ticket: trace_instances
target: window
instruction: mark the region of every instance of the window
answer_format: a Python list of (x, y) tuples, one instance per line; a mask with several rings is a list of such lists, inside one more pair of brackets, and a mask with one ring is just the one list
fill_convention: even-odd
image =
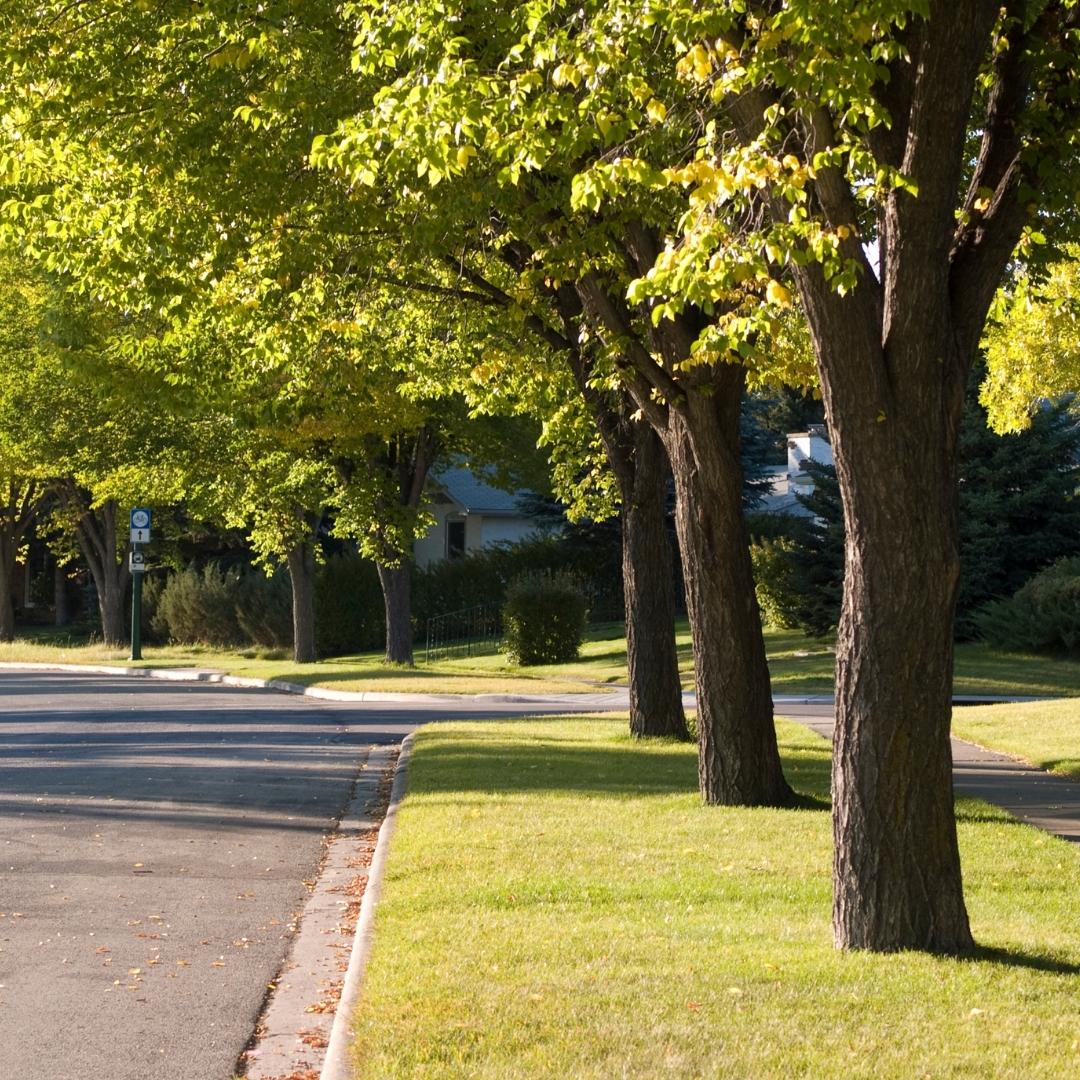
[(446, 524), (446, 558), (451, 559), (462, 558), (465, 554), (465, 520), (448, 518)]

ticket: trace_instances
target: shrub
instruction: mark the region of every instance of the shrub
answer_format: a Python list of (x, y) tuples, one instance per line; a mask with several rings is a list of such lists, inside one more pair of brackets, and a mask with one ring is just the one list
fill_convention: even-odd
[(587, 612), (584, 594), (577, 580), (568, 573), (528, 573), (515, 578), (507, 588), (502, 614), (508, 659), (523, 666), (538, 664), (566, 662), (577, 658), (584, 631)]
[(255, 570), (238, 575), (234, 597), (236, 622), (246, 639), (254, 645), (279, 648), (290, 646), (293, 638), (291, 585), (287, 574), (279, 570), (269, 577)]
[(142, 641), (163, 642), (168, 639), (167, 630), (160, 632), (160, 622), (157, 618), (161, 597), (170, 577), (164, 572), (151, 572), (145, 573), (142, 594)]
[(494, 545), (480, 550), (460, 559), (440, 561), (417, 571), (414, 577), (413, 606), (415, 624), (422, 629), (429, 618), (483, 604), (502, 605), (510, 581), (524, 573), (546, 573), (567, 572), (573, 574), (586, 594), (592, 615), (610, 619), (622, 619), (621, 554), (617, 527), (605, 525), (573, 528), (560, 535)]
[(798, 629), (815, 636), (821, 636), (834, 627), (839, 619), (843, 581), (843, 542), (842, 525), (837, 527), (828, 521), (790, 515), (754, 515), (749, 522), (752, 538), (751, 553), (758, 601), (765, 623), (779, 629)]
[(977, 612), (973, 620), (977, 632), (982, 639), (999, 647), (1048, 652), (1080, 652), (1080, 558), (1070, 557), (1059, 560), (1029, 580), (1011, 598), (992, 601)]
[(385, 641), (385, 609), (377, 571), (373, 563), (353, 553), (330, 556), (319, 570), (316, 582), (316, 629), (317, 651), (320, 656), (337, 656), (379, 649)]
[(774, 540), (764, 539), (750, 546), (757, 599), (763, 622), (774, 629), (796, 629), (799, 625), (799, 610), (802, 598), (799, 588), (797, 566), (798, 551), (795, 542), (789, 538), (781, 537)]
[(240, 572), (234, 569), (226, 571), (212, 562), (201, 571), (191, 568), (173, 574), (162, 589), (152, 623), (153, 632), (174, 641), (186, 643), (203, 642), (212, 645), (226, 646), (242, 643), (244, 636), (236, 617)]

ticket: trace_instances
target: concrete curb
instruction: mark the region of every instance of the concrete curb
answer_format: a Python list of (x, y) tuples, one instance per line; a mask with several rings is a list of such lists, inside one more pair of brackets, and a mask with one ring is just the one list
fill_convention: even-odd
[[(164, 668), (133, 668), (102, 665), (56, 664), (33, 662), (0, 662), (0, 671), (50, 671), (83, 674), (95, 674), (134, 678), (148, 678), (176, 682), (193, 682), (252, 689), (263, 689), (323, 700), (360, 703), (371, 702), (414, 704), (449, 704), (467, 702), (482, 704), (542, 704), (576, 698), (610, 698), (612, 707), (621, 709), (625, 688), (596, 693), (540, 694), (433, 694), (335, 690), (330, 688), (312, 687), (277, 679), (269, 680), (229, 675), (212, 669)], [(589, 701), (588, 708), (596, 707), (597, 703)]]
[(360, 986), (374, 940), (374, 914), (381, 890), (389, 844), (396, 822), (397, 810), (404, 795), (407, 781), (407, 765), (411, 755), (414, 736), (410, 733), (402, 743), (393, 779), (389, 804), (381, 827), (370, 867), (356, 927), (351, 955), (328, 1044), (320, 1080), (350, 1080), (353, 1073), (347, 1057), (351, 1042), (350, 1019), (360, 998)]

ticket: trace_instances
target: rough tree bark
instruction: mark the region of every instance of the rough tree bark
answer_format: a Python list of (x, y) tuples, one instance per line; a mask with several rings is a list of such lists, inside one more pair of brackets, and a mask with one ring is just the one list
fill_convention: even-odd
[(671, 546), (666, 527), (666, 490), (668, 463), (661, 440), (646, 421), (632, 419), (634, 404), (628, 393), (604, 394), (593, 385), (590, 359), (580, 347), (579, 321), (585, 312), (575, 289), (563, 285), (553, 295), (563, 328), (557, 333), (535, 320), (532, 328), (566, 357), (573, 377), (597, 425), (608, 461), (619, 487), (623, 585), (627, 647), (630, 732), (637, 737), (672, 737), (690, 739), (684, 711), (675, 637), (675, 597)]
[[(410, 523), (421, 504), (425, 484), (438, 445), (434, 431), (427, 425), (411, 436), (399, 436), (382, 446), (371, 458), (375, 466), (384, 472), (391, 501), (386, 508), (389, 521), (396, 521), (402, 514)], [(376, 560), (383, 595), (386, 620), (386, 662), (412, 666), (414, 662), (411, 595), (412, 572), (414, 561), (411, 542), (412, 528), (408, 526), (398, 534), (411, 537), (407, 544), (384, 542), (382, 557)]]
[[(818, 266), (796, 264), (794, 271), (817, 355), (845, 514), (845, 593), (838, 639), (836, 732), (833, 763), (834, 935), (839, 947), (964, 952), (973, 944), (964, 903), (954, 815), (949, 737), (953, 664), (953, 627), (958, 576), (956, 459), (964, 386), (991, 300), (1028, 216), (1019, 194), (1038, 158), (1020, 154), (1033, 60), (1041, 48), (1031, 37), (1063, 35), (1078, 14), (1049, 4), (1038, 19), (1025, 21), (1023, 4), (1009, 5), (1018, 24), (990, 49), (998, 3), (931, 3), (929, 18), (912, 20), (905, 32), (906, 51), (879, 90), (892, 122), (868, 136), (875, 158), (914, 179), (919, 194), (891, 189), (878, 206), (879, 273), (869, 264), (859, 236), (861, 208), (849, 181), (836, 167), (819, 168), (810, 191), (812, 208), (830, 229), (847, 228), (842, 251), (862, 268), (858, 287), (841, 297), (827, 284)], [(809, 156), (836, 144), (833, 125), (825, 108), (789, 121)], [(730, 108), (745, 138), (753, 137), (772, 98), (744, 93)], [(1069, 70), (1067, 64), (1042, 74), (1047, 102)], [(973, 117), (974, 87), (984, 69), (991, 84)], [(980, 131), (982, 145), (972, 158), (970, 132)], [(773, 202), (773, 214), (786, 220), (787, 206)]]
[(620, 487), (622, 562), (626, 628), (631, 733), (638, 737), (668, 736), (688, 740), (674, 632), (675, 603), (672, 555), (666, 520), (666, 459), (662, 445), (653, 430), (645, 423), (632, 423), (632, 454), (626, 456), (607, 450)]
[[(775, 733), (770, 682), (760, 616), (755, 595), (748, 536), (742, 511), (743, 477), (739, 450), (738, 421), (744, 371), (735, 365), (715, 376), (708, 393), (687, 389), (683, 402), (669, 410), (663, 436), (672, 465), (676, 491), (676, 518), (694, 655), (698, 705), (699, 787), (707, 802), (734, 805), (785, 805), (794, 797), (783, 775)], [(717, 383), (729, 384), (719, 393)]]
[(109, 500), (96, 509), (91, 508), (89, 494), (73, 485), (67, 485), (62, 496), (77, 508), (76, 534), (80, 549), (87, 563), (96, 586), (103, 641), (110, 646), (122, 645), (126, 639), (125, 599), (129, 574), (126, 558), (126, 544), (118, 545), (117, 523), (118, 507), (114, 500)]
[[(705, 803), (731, 805), (789, 805), (795, 798), (783, 775), (774, 727), (770, 682), (760, 616), (756, 600), (742, 503), (743, 473), (739, 449), (739, 418), (746, 372), (738, 365), (701, 366), (675, 377), (700, 329), (691, 315), (663, 323), (652, 338), (662, 363), (636, 339), (632, 320), (623, 303), (590, 274), (577, 287), (595, 326), (620, 341), (626, 357), (625, 377), (630, 392), (666, 448), (675, 481), (677, 530), (694, 652), (698, 708), (699, 788)], [(637, 266), (647, 268), (656, 260), (655, 241), (642, 231), (631, 231), (630, 245)]]
[(385, 660), (390, 663), (405, 664), (411, 666), (414, 662), (412, 625), (411, 620), (411, 585), (413, 564), (411, 558), (393, 566), (379, 564), (377, 568), (384, 599), (386, 623), (386, 643)]
[(15, 634), (15, 616), (13, 591), (18, 551), (35, 517), (39, 492), (38, 485), (32, 481), (19, 482), (13, 479), (7, 482), (0, 511), (0, 641), (12, 641)]
[(287, 553), (287, 566), (290, 578), (292, 599), (293, 656), (295, 663), (312, 663), (316, 661), (315, 600), (315, 561), (312, 541), (306, 538)]

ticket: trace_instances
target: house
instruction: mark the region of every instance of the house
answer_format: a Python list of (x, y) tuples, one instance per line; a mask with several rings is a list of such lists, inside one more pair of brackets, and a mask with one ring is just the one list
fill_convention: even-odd
[(765, 495), (760, 507), (761, 511), (769, 513), (784, 513), (804, 517), (813, 517), (812, 513), (795, 497), (800, 494), (807, 495), (814, 490), (813, 478), (802, 467), (805, 461), (810, 460), (825, 465), (832, 465), (834, 461), (829, 437), (825, 424), (809, 425), (806, 432), (789, 434), (787, 438), (787, 464), (774, 468), (771, 490)]
[(513, 543), (545, 530), (523, 513), (518, 501), (528, 492), (521, 491), (507, 492), (488, 483), (481, 474), (463, 467), (448, 467), (438, 471), (430, 480), (428, 507), (435, 518), (435, 524), (428, 533), (413, 545), (417, 565), (423, 567), (442, 559), (454, 559), (497, 543)]

